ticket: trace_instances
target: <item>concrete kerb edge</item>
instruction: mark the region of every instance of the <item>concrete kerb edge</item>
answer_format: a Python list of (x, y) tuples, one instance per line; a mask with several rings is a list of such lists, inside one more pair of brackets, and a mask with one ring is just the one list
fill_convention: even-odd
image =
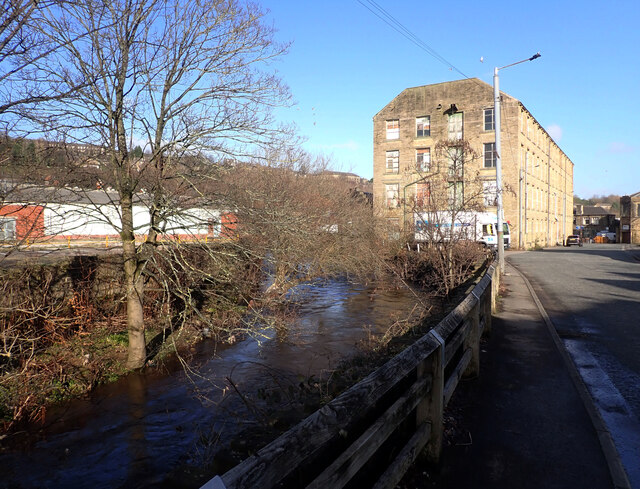
[(510, 269), (514, 271), (522, 278), (530, 293), (542, 317), (553, 340), (566, 365), (571, 378), (580, 396), (595, 429), (611, 474), (615, 489), (632, 489), (630, 482), (622, 464), (618, 451), (613, 441), (612, 437), (603, 420), (588, 389), (578, 371), (570, 355), (561, 340), (551, 320), (530, 283), (521, 271), (511, 264), (507, 263)]

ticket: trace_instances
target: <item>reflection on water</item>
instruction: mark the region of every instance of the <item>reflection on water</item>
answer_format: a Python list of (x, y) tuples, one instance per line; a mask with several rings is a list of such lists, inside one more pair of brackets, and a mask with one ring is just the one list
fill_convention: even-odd
[[(245, 401), (257, 398), (254, 393), (321, 373), (336, 366), (340, 360), (354, 352), (357, 343), (366, 337), (366, 328), (377, 334), (395, 320), (406, 315), (416, 302), (410, 291), (385, 291), (340, 280), (314, 285), (297, 287), (294, 299), (299, 303), (296, 324), (284, 339), (271, 334), (259, 340), (249, 339), (230, 346), (221, 347), (208, 340), (201, 344), (191, 374), (180, 368), (172, 372), (150, 372), (133, 374), (119, 382), (96, 389), (87, 400), (74, 401), (49, 411), (46, 429), (33, 433), (28, 447), (11, 446), (8, 439), (4, 439), (0, 459), (3, 476), (0, 480), (0, 487), (89, 487), (93, 489), (117, 487), (152, 487), (162, 483), (172, 471), (203, 456), (202, 437), (206, 434), (229, 438), (244, 420), (261, 416), (256, 403)], [(229, 395), (236, 390), (243, 395)]]

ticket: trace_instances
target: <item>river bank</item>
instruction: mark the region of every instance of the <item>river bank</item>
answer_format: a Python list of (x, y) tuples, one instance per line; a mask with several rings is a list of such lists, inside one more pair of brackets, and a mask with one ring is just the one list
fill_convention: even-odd
[[(48, 410), (57, 403), (90, 394), (98, 386), (114, 382), (130, 372), (125, 366), (128, 346), (126, 307), (122, 273), (122, 257), (120, 253), (97, 253), (90, 254), (31, 257), (10, 263), (1, 270), (0, 303), (0, 436), (4, 436), (42, 422)], [(222, 258), (208, 267), (209, 280), (190, 284), (194, 294), (200, 294), (204, 321), (179, 311), (180, 303), (169, 291), (150, 280), (145, 296), (145, 334), (148, 352), (148, 367), (156, 367), (173, 355), (189, 356), (194, 346), (206, 336), (223, 343), (236, 341), (242, 334), (242, 320), (260, 285), (261, 271), (257, 265), (237, 254), (225, 244), (209, 245), (206, 253), (218, 253)], [(198, 260), (198, 250), (190, 250), (194, 260)]]

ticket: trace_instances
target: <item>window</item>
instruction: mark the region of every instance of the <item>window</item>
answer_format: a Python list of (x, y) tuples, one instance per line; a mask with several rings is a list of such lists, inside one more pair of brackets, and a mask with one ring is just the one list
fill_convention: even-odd
[(14, 218), (8, 218), (0, 217), (0, 241), (9, 240), (16, 240), (16, 222)]
[(387, 120), (386, 123), (386, 138), (389, 139), (399, 139), (399, 120)]
[(464, 113), (460, 112), (449, 114), (448, 125), (448, 140), (461, 140), (463, 137), (463, 114)]
[(497, 183), (494, 181), (484, 181), (483, 184), (483, 188), (484, 206), (497, 206)]
[(640, 217), (640, 203), (637, 204), (636, 215), (638, 217)]
[(399, 167), (399, 150), (394, 150), (392, 151), (386, 151), (386, 173), (398, 173)]
[(464, 195), (464, 189), (463, 182), (458, 181), (456, 182), (450, 182), (448, 186), (448, 191), (449, 203), (452, 208), (459, 208), (463, 203)]
[(492, 168), (496, 166), (496, 158), (495, 143), (494, 142), (490, 143), (484, 143), (484, 168)]
[(421, 148), (416, 150), (416, 170), (420, 172), (430, 172), (430, 148)]
[(386, 204), (388, 208), (393, 208), (398, 207), (399, 203), (399, 184), (389, 184), (385, 185)]
[(495, 130), (494, 107), (490, 108), (484, 109), (484, 130), (487, 131)]
[(482, 227), (482, 232), (483, 236), (493, 236), (494, 234), (494, 226), (491, 224), (483, 224)]
[(427, 205), (430, 195), (430, 184), (426, 182), (416, 184), (416, 207), (421, 208)]
[(416, 137), (420, 138), (421, 137), (426, 137), (430, 136), (430, 116), (424, 116), (416, 118)]
[(464, 162), (463, 159), (463, 151), (461, 147), (457, 146), (449, 146), (447, 149), (448, 171), (449, 177), (461, 177), (463, 173)]

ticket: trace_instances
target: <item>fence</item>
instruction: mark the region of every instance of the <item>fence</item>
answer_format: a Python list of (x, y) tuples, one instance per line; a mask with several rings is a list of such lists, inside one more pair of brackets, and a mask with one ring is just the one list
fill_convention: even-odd
[(479, 375), (479, 344), (481, 336), (489, 332), (499, 280), (499, 273), (493, 264), (465, 299), (432, 330), (387, 363), (255, 454), (224, 474), (208, 481), (201, 489), (222, 489), (299, 487), (316, 488), (371, 487), (378, 489), (395, 487), (419, 454), (424, 451), (430, 461), (439, 461), (443, 439), (443, 411), (463, 376)]

